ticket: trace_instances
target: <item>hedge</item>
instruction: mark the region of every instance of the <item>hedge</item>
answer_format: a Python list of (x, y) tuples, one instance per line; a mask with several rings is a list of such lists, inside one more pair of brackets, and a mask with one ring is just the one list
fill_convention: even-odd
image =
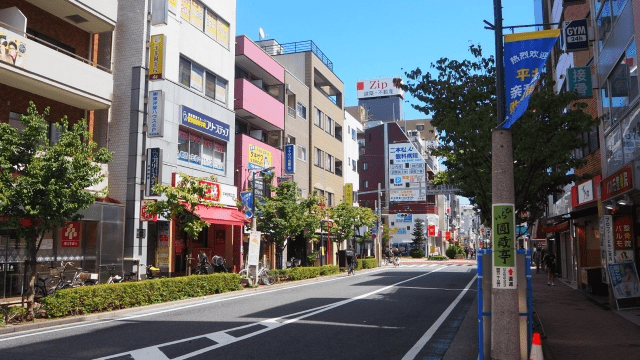
[(420, 258), (424, 257), (424, 251), (421, 249), (411, 249), (410, 252), (410, 256), (413, 258)]
[(358, 259), (356, 268), (357, 270), (362, 269), (368, 269), (377, 267), (377, 259), (373, 258), (369, 258), (371, 259)]
[(292, 280), (300, 280), (318, 277), (319, 276), (323, 276), (337, 274), (339, 273), (339, 268), (335, 265), (326, 265), (319, 267), (297, 267), (290, 269), (288, 274)]
[(80, 287), (56, 291), (53, 295), (42, 298), (41, 302), (47, 312), (47, 317), (59, 317), (135, 307), (184, 299), (244, 289), (240, 283), (240, 276), (236, 274), (212, 274), (210, 275), (195, 275), (184, 277), (167, 278), (112, 284), (101, 284), (93, 286)]
[(446, 256), (442, 255), (437, 255), (433, 256), (429, 256), (428, 259), (429, 260), (446, 260), (450, 259)]

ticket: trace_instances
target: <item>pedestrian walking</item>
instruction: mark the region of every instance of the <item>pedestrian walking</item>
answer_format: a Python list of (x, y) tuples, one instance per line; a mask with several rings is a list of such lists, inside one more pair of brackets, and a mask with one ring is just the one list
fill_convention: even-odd
[(556, 274), (556, 258), (553, 254), (549, 253), (544, 258), (544, 262), (546, 266), (548, 278), (548, 285), (553, 286), (555, 285), (554, 282)]
[(465, 255), (465, 259), (469, 258), (469, 248), (467, 247), (464, 248)]
[(540, 247), (538, 247), (534, 253), (533, 258), (534, 256), (534, 263), (536, 267), (536, 273), (539, 273), (542, 263), (542, 251)]

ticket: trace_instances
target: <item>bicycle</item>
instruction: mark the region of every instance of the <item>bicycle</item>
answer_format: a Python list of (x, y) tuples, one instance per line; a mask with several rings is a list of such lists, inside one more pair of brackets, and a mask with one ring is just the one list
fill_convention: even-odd
[[(275, 283), (275, 279), (274, 276), (270, 275), (269, 272), (269, 268), (260, 266), (259, 267), (257, 275), (258, 283), (262, 283), (264, 285), (271, 285)], [(247, 268), (243, 268), (245, 269), (240, 270), (239, 274), (241, 277), (252, 278), (252, 274), (250, 272), (249, 273)]]
[(347, 263), (347, 270), (348, 276), (351, 275), (355, 275), (356, 261), (355, 257), (352, 257)]
[(394, 267), (399, 267), (400, 265), (400, 258), (398, 256), (394, 256), (393, 261), (392, 259)]
[[(96, 285), (98, 280), (98, 274), (92, 273), (85, 271), (81, 268), (76, 268), (76, 271), (72, 280), (70, 283), (65, 284), (63, 288), (73, 288), (81, 286)], [(68, 266), (73, 266), (74, 263), (70, 262), (64, 264), (64, 270)]]
[(106, 283), (109, 284), (118, 283), (123, 282), (124, 279), (125, 278), (117, 274), (112, 273), (115, 269), (115, 265), (110, 266), (106, 265), (101, 265), (98, 267), (104, 268), (108, 271), (110, 276), (109, 277)]

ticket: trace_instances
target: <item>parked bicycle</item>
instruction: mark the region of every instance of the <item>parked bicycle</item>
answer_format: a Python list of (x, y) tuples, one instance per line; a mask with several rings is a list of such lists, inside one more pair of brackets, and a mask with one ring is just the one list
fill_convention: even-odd
[(106, 283), (109, 284), (118, 283), (123, 282), (124, 278), (124, 277), (114, 273), (116, 265), (110, 265), (112, 266), (106, 265), (100, 265), (101, 268), (105, 268), (109, 273), (109, 277)]
[(286, 262), (286, 267), (288, 268), (292, 268), (301, 266), (301, 260), (294, 257), (291, 257), (289, 261)]
[[(274, 284), (276, 280), (275, 277), (269, 274), (269, 268), (265, 267), (259, 266), (257, 275), (258, 283), (265, 285), (270, 285)], [(244, 269), (240, 270), (239, 274), (241, 277), (245, 277), (249, 279), (253, 278), (253, 272), (248, 271), (245, 267)]]

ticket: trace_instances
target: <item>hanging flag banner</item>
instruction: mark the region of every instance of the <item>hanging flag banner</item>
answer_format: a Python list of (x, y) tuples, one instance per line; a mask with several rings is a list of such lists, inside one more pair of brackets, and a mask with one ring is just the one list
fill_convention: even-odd
[(560, 29), (547, 30), (506, 35), (504, 37), (504, 70), (506, 107), (504, 128), (508, 128), (523, 115), (527, 108), (531, 96), (540, 77), (541, 72), (552, 49), (560, 33)]

